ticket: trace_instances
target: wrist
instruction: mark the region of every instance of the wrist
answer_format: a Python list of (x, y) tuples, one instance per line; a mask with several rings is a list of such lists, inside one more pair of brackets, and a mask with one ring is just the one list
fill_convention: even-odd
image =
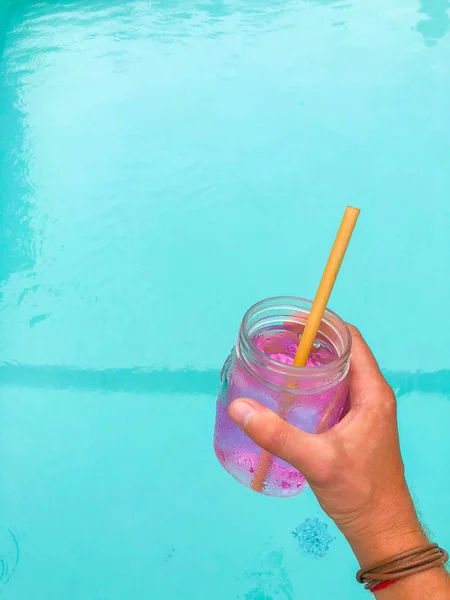
[(393, 531), (374, 531), (370, 537), (355, 539), (349, 542), (356, 557), (361, 567), (370, 565), (397, 555), (428, 543), (428, 539), (426, 535), (418, 522), (402, 526), (397, 526)]
[(391, 557), (427, 543), (428, 539), (418, 519), (409, 491), (405, 488), (403, 492), (387, 502), (377, 505), (375, 504), (364, 512), (347, 527), (343, 527), (342, 531), (347, 539), (360, 565), (365, 567), (371, 564)]

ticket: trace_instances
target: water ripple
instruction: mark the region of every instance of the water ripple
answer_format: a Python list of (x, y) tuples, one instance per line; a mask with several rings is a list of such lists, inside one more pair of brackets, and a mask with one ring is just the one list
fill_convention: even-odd
[(8, 529), (6, 533), (6, 539), (2, 540), (2, 547), (0, 547), (0, 593), (5, 585), (11, 580), (17, 568), (19, 562), (20, 554), (19, 546), (17, 538), (12, 530)]

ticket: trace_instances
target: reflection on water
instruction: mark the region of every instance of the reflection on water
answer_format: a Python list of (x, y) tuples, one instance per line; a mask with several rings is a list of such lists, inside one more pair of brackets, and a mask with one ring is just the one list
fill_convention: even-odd
[[(127, 68), (126, 51), (121, 48), (105, 48), (113, 41), (119, 44), (125, 40), (154, 37), (165, 43), (177, 38), (202, 36), (213, 38), (232, 32), (237, 23), (232, 19), (224, 25), (224, 19), (236, 15), (241, 16), (243, 27), (267, 27), (271, 20), (286, 10), (296, 8), (293, 0), (252, 0), (227, 2), (222, 0), (153, 0), (149, 2), (137, 2), (133, 0), (57, 0), (47, 3), (30, 0), (17, 0), (14, 5), (2, 6), (0, 17), (0, 175), (1, 179), (0, 198), (0, 233), (2, 257), (0, 264), (0, 281), (6, 281), (11, 274), (32, 269), (37, 257), (41, 224), (33, 212), (36, 194), (34, 177), (31, 172), (37, 140), (33, 139), (33, 115), (28, 114), (28, 107), (23, 105), (23, 95), (29, 84), (26, 78), (46, 69), (58, 61), (58, 54), (67, 50), (71, 51), (83, 40), (91, 40), (93, 47), (99, 47), (98, 59), (109, 54), (117, 56), (115, 68), (118, 73)], [(238, 56), (234, 52), (220, 79), (227, 79)], [(13, 32), (2, 57), (8, 31)], [(323, 0), (324, 5), (336, 0)], [(246, 20), (245, 14), (253, 16)]]
[(30, 146), (24, 141), (26, 125), (24, 121), (25, 114), (21, 101), (21, 87), (18, 83), (18, 78), (8, 70), (6, 61), (2, 60), (2, 55), (5, 50), (10, 15), (6, 11), (2, 16), (0, 6), (0, 284), (7, 279), (10, 274), (31, 268), (34, 263), (36, 251), (34, 238), (30, 225), (30, 208), (33, 201), (33, 192), (29, 172)]
[(425, 17), (417, 24), (416, 29), (423, 37), (426, 45), (430, 47), (436, 45), (440, 38), (444, 37), (450, 30), (450, 0), (420, 0), (420, 13)]
[[(413, 231), (424, 191), (433, 198), (429, 238), (423, 240), (418, 265), (406, 258), (407, 243), (401, 239), (394, 266), (387, 251), (379, 258), (369, 243), (364, 245), (364, 265), (357, 263), (361, 274), (367, 265), (379, 265), (366, 280), (365, 298), (377, 298), (403, 274), (421, 281), (418, 299), (430, 282), (429, 263), (437, 274), (444, 273), (446, 264), (438, 242), (448, 228), (440, 204), (449, 174), (444, 170), (446, 130), (444, 69), (436, 69), (431, 86), (426, 69), (416, 71), (418, 36), (412, 29), (417, 16), (413, 9), (396, 19), (399, 35), (386, 35), (391, 16), (386, 9), (366, 15), (364, 8), (334, 0), (210, 0), (91, 0), (43, 2), (16, 0), (0, 65), (1, 260), (0, 265), (4, 310), (2, 360), (16, 360), (21, 364), (78, 364), (103, 367), (140, 364), (214, 366), (220, 363), (216, 357), (202, 363), (204, 340), (217, 322), (211, 308), (221, 296), (223, 314), (279, 290), (290, 280), (289, 258), (298, 252), (294, 233), (282, 237), (279, 259), (263, 260), (265, 241), (282, 204), (301, 228), (304, 215), (310, 224), (334, 220), (334, 211), (351, 197), (368, 203), (367, 240), (371, 237), (391, 200), (398, 219), (407, 211), (405, 232)], [(204, 322), (203, 330), (187, 329), (187, 347), (178, 351), (179, 359), (155, 357), (149, 349), (167, 347), (168, 336), (148, 315), (174, 313), (176, 296), (182, 297), (191, 320)], [(436, 40), (448, 26), (446, 2), (422, 2), (423, 26), (436, 27), (420, 33)], [(228, 298), (223, 293), (223, 275), (241, 263), (244, 238), (252, 272), (241, 273)], [(314, 255), (304, 268), (299, 291), (313, 289), (320, 266)], [(345, 290), (338, 301), (351, 312), (360, 307)], [(83, 330), (95, 331), (95, 350), (84, 347)], [(40, 290), (19, 307), (12, 301), (28, 289)], [(222, 345), (237, 318), (234, 314), (223, 327)], [(136, 356), (124, 361), (119, 348), (134, 348)], [(304, 233), (307, 246), (315, 247), (312, 230)], [(421, 66), (432, 54), (422, 47)], [(420, 367), (405, 360), (400, 367)], [(367, 31), (358, 25), (367, 16)], [(186, 264), (178, 265), (186, 248)]]

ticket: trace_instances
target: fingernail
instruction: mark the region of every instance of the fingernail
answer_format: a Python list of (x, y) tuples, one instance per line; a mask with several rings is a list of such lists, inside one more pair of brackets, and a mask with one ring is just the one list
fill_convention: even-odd
[(250, 404), (244, 401), (235, 401), (230, 407), (230, 415), (237, 425), (243, 429), (246, 428), (250, 420), (257, 410)]

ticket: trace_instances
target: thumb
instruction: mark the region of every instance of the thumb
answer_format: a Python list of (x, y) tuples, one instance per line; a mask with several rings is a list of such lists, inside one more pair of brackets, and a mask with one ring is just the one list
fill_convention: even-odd
[(323, 471), (326, 464), (326, 444), (322, 436), (306, 433), (298, 429), (262, 405), (250, 399), (237, 399), (229, 406), (229, 415), (234, 422), (257, 444), (270, 453), (284, 460), (296, 468), (308, 479), (317, 479)]

